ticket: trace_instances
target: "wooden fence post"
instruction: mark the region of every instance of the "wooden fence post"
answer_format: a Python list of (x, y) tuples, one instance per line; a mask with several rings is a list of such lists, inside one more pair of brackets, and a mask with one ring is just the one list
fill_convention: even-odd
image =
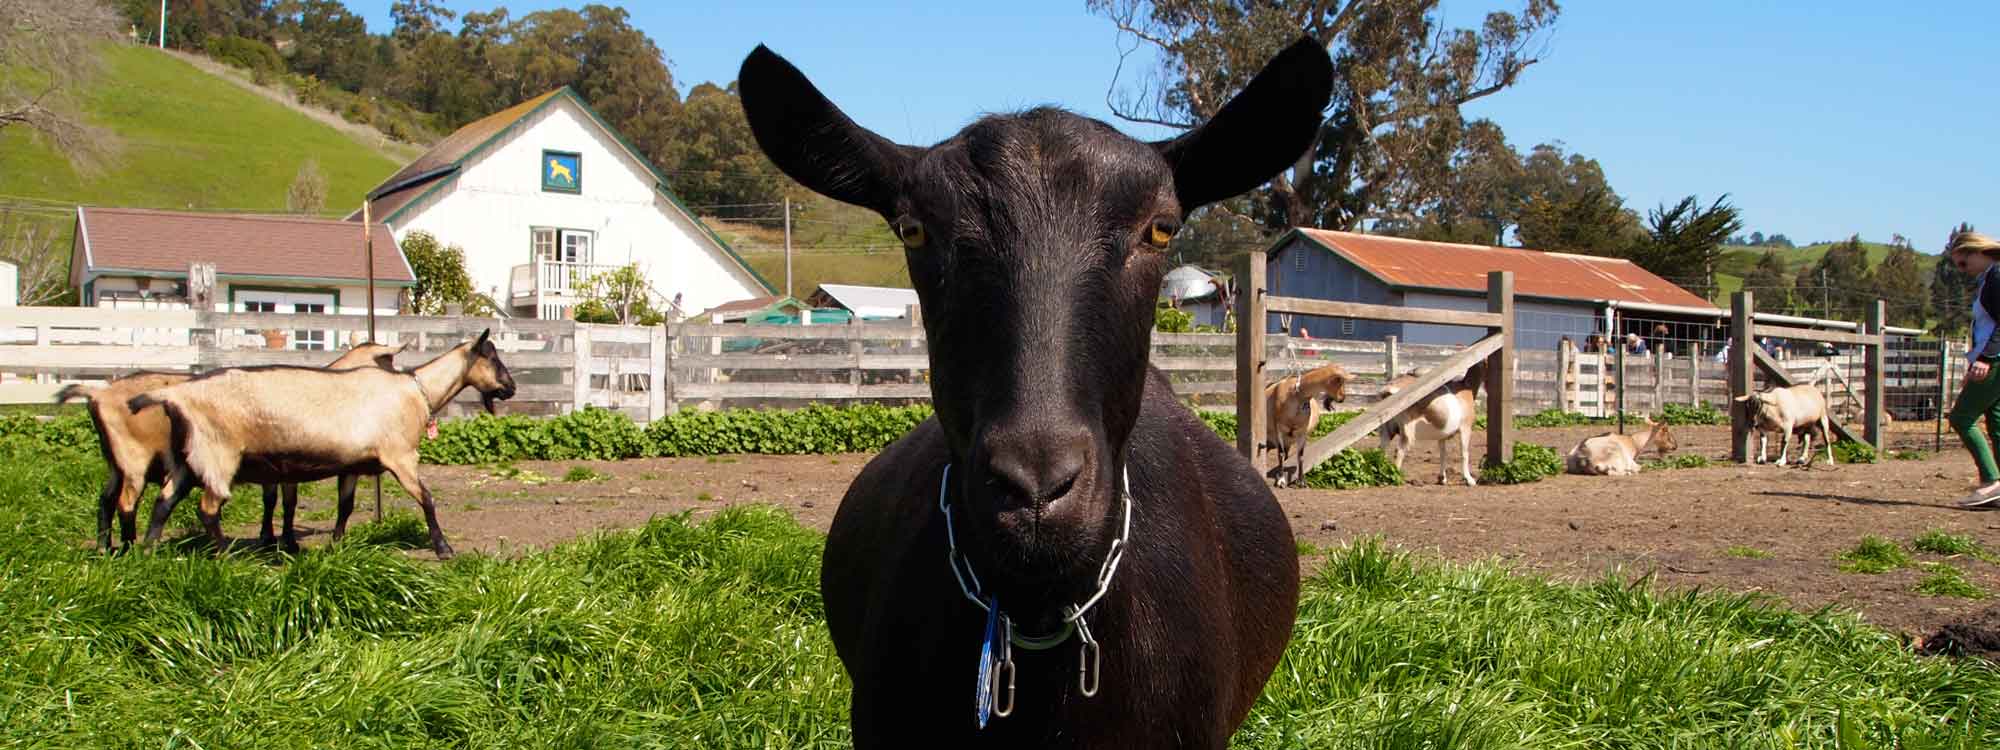
[(1651, 411), (1664, 414), (1665, 398), (1665, 383), (1667, 379), (1666, 370), (1667, 365), (1666, 352), (1663, 347), (1654, 350), (1653, 369), (1653, 399)]
[[(906, 317), (910, 324), (911, 328), (919, 331), (923, 330), (922, 311), (920, 305), (911, 305), (906, 307)], [(910, 370), (910, 382), (915, 383), (924, 382), (924, 370)], [(928, 343), (926, 339), (925, 346), (925, 352), (928, 356)]]
[(1489, 329), (1489, 334), (1502, 336), (1502, 345), (1489, 358), (1486, 372), (1487, 406), (1487, 462), (1497, 465), (1511, 461), (1513, 421), (1515, 315), (1514, 310), (1514, 278), (1512, 272), (1496, 271), (1488, 274), (1488, 311), (1501, 316), (1499, 328)]
[(853, 337), (849, 340), (850, 370), (849, 384), (854, 388), (857, 395), (862, 384), (863, 374), (861, 365), (865, 349), (862, 337), (861, 318), (858, 314), (849, 316), (848, 334)]
[(1735, 398), (1749, 394), (1754, 386), (1752, 353), (1758, 345), (1752, 334), (1755, 307), (1753, 292), (1739, 291), (1732, 296), (1729, 353), (1728, 362), (1729, 400), (1724, 403), (1731, 413), (1732, 441), (1732, 459), (1739, 463), (1749, 462), (1750, 431), (1741, 409), (1735, 408)]
[(1946, 405), (1950, 395), (1950, 376), (1951, 356), (1949, 339), (1940, 334), (1938, 348), (1939, 360), (1937, 370), (1938, 387), (1934, 409), (1934, 452), (1941, 452), (1943, 448), (1942, 443), (1943, 426), (1945, 421)]
[(1239, 258), (1236, 271), (1238, 281), (1236, 354), (1237, 362), (1237, 388), (1236, 401), (1238, 450), (1261, 475), (1264, 470), (1261, 451), (1257, 448), (1266, 434), (1265, 422), (1267, 418), (1263, 396), (1264, 382), (1266, 318), (1264, 304), (1266, 280), (1266, 252), (1254, 250)]
[(1878, 455), (1884, 449), (1883, 430), (1886, 403), (1885, 382), (1886, 302), (1878, 298), (1868, 307), (1866, 319), (1867, 331), (1873, 338), (1873, 343), (1865, 346), (1864, 372), (1867, 390), (1865, 402), (1863, 436)]
[(1556, 380), (1557, 395), (1556, 402), (1557, 408), (1566, 413), (1576, 411), (1576, 405), (1571, 389), (1577, 387), (1576, 378), (1577, 359), (1574, 342), (1565, 337), (1559, 344), (1556, 361)]
[(1385, 382), (1392, 380), (1398, 375), (1399, 364), (1398, 337), (1394, 335), (1389, 335), (1384, 337), (1385, 345)]
[(1701, 407), (1700, 388), (1700, 369), (1704, 359), (1704, 348), (1701, 342), (1697, 341), (1691, 343), (1688, 363), (1690, 372), (1688, 380), (1689, 390), (1688, 407), (1697, 408)]
[(669, 347), (668, 329), (665, 323), (649, 327), (648, 414), (648, 421), (656, 421), (668, 415)]
[(589, 329), (586, 324), (576, 324), (572, 337), (574, 356), (573, 387), (573, 401), (571, 411), (581, 411), (589, 402), (591, 375), (591, 345)]
[(1610, 341), (1611, 345), (1615, 347), (1615, 399), (1617, 431), (1622, 435), (1626, 430), (1626, 423), (1625, 414), (1627, 406), (1626, 395), (1629, 390), (1629, 382), (1627, 377), (1626, 358), (1627, 351), (1625, 344), (1614, 337)]

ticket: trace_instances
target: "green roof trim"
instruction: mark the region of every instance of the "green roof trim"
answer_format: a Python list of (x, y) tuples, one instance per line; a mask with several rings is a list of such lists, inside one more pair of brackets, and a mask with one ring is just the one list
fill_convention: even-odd
[(654, 189), (663, 195), (731, 259), (768, 293), (775, 294), (778, 289), (753, 267), (718, 234), (689, 209), (668, 186), (664, 173), (618, 130), (613, 127), (569, 86), (565, 85), (555, 95), (546, 97), (541, 103), (530, 109), (452, 162), (459, 169), (435, 181), (414, 199), (377, 221), (393, 226), (394, 221), (411, 208), (423, 202), (462, 174), (465, 163), (482, 154), (496, 142), (510, 135), (523, 123), (531, 119), (559, 99), (566, 99), (576, 105), (601, 129), (612, 136), (654, 179)]

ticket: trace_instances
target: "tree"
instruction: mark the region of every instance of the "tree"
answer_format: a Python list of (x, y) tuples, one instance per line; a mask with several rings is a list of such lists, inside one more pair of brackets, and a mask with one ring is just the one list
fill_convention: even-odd
[(6, 0), (0, 3), (0, 71), (9, 71), (0, 75), (0, 132), (18, 125), (46, 142), (83, 172), (93, 170), (115, 150), (115, 141), (107, 132), (84, 122), (73, 95), (87, 86), (101, 68), (95, 44), (110, 37), (117, 18), (110, 8), (94, 0)]
[(301, 165), (287, 191), (286, 202), (288, 210), (293, 213), (316, 214), (323, 211), (329, 189), (326, 178), (320, 170), (316, 158), (308, 157)]
[(652, 326), (665, 322), (665, 313), (653, 306), (651, 285), (635, 263), (595, 275), (584, 281), (582, 294), (586, 298), (573, 309), (573, 317), (577, 322), (590, 323)]
[(1928, 298), (1917, 252), (1905, 242), (1895, 245), (1874, 272), (1874, 296), (1885, 301), (1890, 324), (1909, 327), (1923, 327), (1928, 319)]
[[(1935, 316), (1935, 329), (1941, 335), (1955, 335), (1965, 332), (1969, 326), (1970, 307), (1977, 284), (1975, 278), (1959, 270), (1946, 258), (1939, 258), (1934, 265), (1928, 292), (1930, 308)], [(1970, 225), (1962, 224), (1960, 229), (1971, 231)]]
[(1519, 13), (1489, 12), (1480, 30), (1439, 28), (1439, 0), (1273, 0), (1253, 3), (1206, 0), (1086, 0), (1087, 8), (1114, 23), (1121, 46), (1120, 73), (1133, 51), (1147, 47), (1157, 59), (1157, 67), (1122, 96), (1116, 75), (1106, 102), (1120, 119), (1187, 130), (1208, 119), (1280, 49), (1306, 34), (1329, 49), (1337, 66), (1332, 110), (1315, 145), (1253, 199), (1253, 207), (1267, 226), (1317, 226), (1344, 230), (1371, 218), (1412, 218), (1409, 209), (1437, 190), (1463, 131), (1460, 106), (1513, 86), (1525, 70), (1540, 60), (1532, 50), (1560, 13), (1556, 0), (1526, 0)]
[(1776, 312), (1792, 312), (1796, 310), (1792, 287), (1793, 283), (1782, 258), (1775, 252), (1763, 252), (1755, 265), (1742, 281), (1742, 289), (1754, 293), (1758, 309)]
[(1658, 275), (1690, 286), (1697, 285), (1712, 288), (1715, 263), (1720, 259), (1722, 243), (1742, 226), (1739, 209), (1726, 203), (1727, 195), (1718, 198), (1706, 208), (1702, 208), (1696, 196), (1688, 196), (1671, 207), (1663, 205), (1649, 212), (1647, 237), (1635, 245), (1629, 256), (1635, 263)]
[(1557, 251), (1616, 257), (1623, 257), (1635, 240), (1639, 232), (1636, 219), (1617, 196), (1604, 189), (1588, 188), (1572, 196), (1537, 195), (1529, 200), (1523, 211), (1517, 235), (1522, 246), (1545, 251)]
[(411, 231), (401, 243), (401, 248), (416, 277), (417, 283), (411, 294), (412, 313), (422, 315), (443, 315), (448, 304), (461, 304), (468, 315), (492, 315), (490, 299), (474, 293), (472, 283), (466, 270), (463, 249), (455, 245), (445, 245), (427, 231)]
[(1765, 244), (1765, 237), (1761, 231), (1753, 231), (1747, 240), (1747, 244), (1751, 246), (1761, 246)]
[(1252, 250), (1264, 248), (1269, 242), (1259, 225), (1246, 219), (1239, 212), (1248, 199), (1238, 198), (1222, 202), (1219, 206), (1205, 207), (1192, 214), (1172, 240), (1169, 249), (1176, 264), (1192, 263), (1204, 268), (1233, 272), (1237, 257)]
[(1795, 247), (1794, 243), (1782, 234), (1774, 234), (1767, 238), (1765, 244), (1771, 247), (1787, 248), (1788, 249)]
[(69, 259), (66, 241), (59, 247), (57, 241), (61, 233), (49, 222), (37, 220), (10, 210), (0, 210), (0, 260), (15, 266), (18, 273), (18, 305), (33, 306), (75, 304), (75, 291), (68, 283)]
[(1857, 320), (1865, 313), (1865, 305), (1875, 300), (1875, 283), (1865, 247), (1856, 235), (1845, 241), (1832, 244), (1826, 253), (1812, 266), (1801, 271), (1794, 286), (1799, 293), (1801, 307), (1830, 319)]
[(773, 210), (756, 210), (743, 204), (768, 204), (782, 200), (787, 181), (765, 156), (754, 140), (733, 82), (725, 89), (706, 82), (690, 90), (679, 117), (676, 172), (668, 179), (679, 197), (696, 205), (737, 206), (716, 210), (716, 215), (732, 218), (755, 215), (778, 215)]

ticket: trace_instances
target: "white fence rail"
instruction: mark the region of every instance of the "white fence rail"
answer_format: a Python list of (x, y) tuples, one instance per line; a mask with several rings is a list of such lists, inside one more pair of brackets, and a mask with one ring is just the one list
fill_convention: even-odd
[[(397, 357), (398, 366), (411, 367), (489, 327), (520, 389), (504, 410), (551, 415), (590, 405), (618, 409), (643, 422), (683, 408), (800, 405), (811, 401), (917, 403), (930, 398), (924, 330), (907, 320), (804, 326), (681, 322), (652, 327), (601, 326), (564, 321), (457, 317), (393, 316), (378, 318), (378, 340), (391, 345), (413, 342), (413, 350)], [(364, 316), (18, 307), (0, 309), (0, 403), (46, 402), (66, 382), (98, 380), (138, 370), (194, 371), (252, 365), (320, 366), (366, 335)], [(1265, 354), (1272, 379), (1336, 362), (1356, 376), (1347, 395), (1351, 408), (1373, 403), (1390, 376), (1435, 367), (1459, 347), (1270, 336)], [(1523, 350), (1516, 355), (1516, 410), (1526, 414), (1550, 408), (1604, 415), (1616, 408), (1615, 356)], [(1235, 335), (1155, 333), (1151, 357), (1184, 399), (1205, 409), (1234, 409)], [(1627, 410), (1656, 412), (1665, 403), (1720, 403), (1728, 398), (1725, 368), (1707, 356), (1628, 357), (1625, 370)], [(1931, 348), (1890, 348), (1885, 375), (1896, 419), (1927, 418), (1937, 409), (1939, 351)], [(1809, 380), (1835, 372), (1860, 387), (1859, 364), (1839, 358), (1790, 359), (1786, 366)], [(476, 398), (468, 394), (454, 408), (476, 409)], [(1955, 357), (1952, 377), (1962, 377), (1963, 357)], [(1835, 403), (1849, 400), (1836, 388)]]

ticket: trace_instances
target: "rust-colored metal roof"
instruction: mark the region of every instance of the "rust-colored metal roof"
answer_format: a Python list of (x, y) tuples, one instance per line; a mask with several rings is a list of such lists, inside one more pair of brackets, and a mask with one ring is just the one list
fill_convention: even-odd
[(1628, 260), (1524, 249), (1437, 242), (1316, 229), (1299, 229), (1299, 235), (1343, 257), (1392, 287), (1482, 292), (1487, 288), (1486, 274), (1492, 271), (1512, 271), (1516, 294), (1558, 299), (1605, 300), (1716, 309), (1710, 302), (1650, 272)]
[[(370, 191), (396, 186), (394, 190), (379, 196), (370, 203), (371, 218), (379, 220), (387, 217), (422, 194), (425, 188), (447, 175), (441, 172), (424, 179), (412, 179), (448, 167), (455, 166), (474, 150), (563, 91), (557, 88), (467, 124), (439, 141), (426, 152)], [(360, 211), (348, 215), (348, 220), (359, 220)]]
[[(359, 281), (368, 278), (359, 222), (291, 216), (177, 212), (140, 209), (80, 206), (78, 234), (87, 255), (84, 275), (116, 270), (185, 274), (193, 262), (213, 262), (218, 276), (241, 275)], [(388, 227), (376, 222), (370, 234), (376, 277), (382, 283), (414, 283), (414, 278)]]

